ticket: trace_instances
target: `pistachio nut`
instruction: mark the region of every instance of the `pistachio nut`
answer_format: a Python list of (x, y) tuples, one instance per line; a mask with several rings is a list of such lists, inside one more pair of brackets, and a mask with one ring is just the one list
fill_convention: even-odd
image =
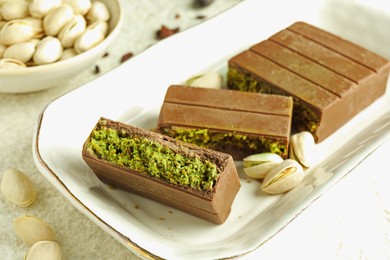
[(244, 172), (250, 177), (258, 179), (263, 179), (269, 171), (282, 162), (283, 162), (283, 158), (278, 155), (279, 154), (269, 153), (259, 153), (261, 154), (256, 154), (248, 156), (243, 159)]
[(5, 45), (10, 45), (21, 42), (27, 41), (33, 37), (34, 33), (33, 29), (30, 23), (24, 20), (12, 20), (3, 25), (0, 32), (0, 43), (4, 44)]
[(91, 0), (62, 0), (62, 2), (71, 6), (75, 12), (76, 13), (83, 15), (84, 15), (90, 10), (91, 6), (92, 5)]
[(316, 150), (314, 137), (311, 133), (307, 131), (303, 131), (292, 135), (290, 142), (290, 158), (296, 160), (300, 163), (305, 167), (310, 167), (312, 164), (315, 158), (315, 154)]
[(191, 86), (208, 88), (212, 88), (217, 89), (222, 88), (223, 84), (223, 78), (221, 74), (217, 72), (207, 72), (207, 73), (193, 77), (187, 80), (186, 83), (187, 85)]
[(25, 243), (30, 246), (36, 243), (36, 242), (45, 240), (50, 241), (55, 241), (55, 235), (53, 230), (51, 226), (43, 220), (37, 217), (30, 215), (26, 214), (13, 219), (13, 228), (17, 236)]
[(60, 5), (61, 4), (61, 0), (32, 0), (29, 6), (29, 12), (32, 17), (41, 18), (42, 18), (46, 15), (55, 7)]
[(36, 197), (36, 191), (34, 186), (30, 179), (26, 175), (20, 171), (16, 169), (12, 168), (7, 168), (3, 173), (3, 175), (0, 188), (1, 188), (1, 192), (5, 198), (17, 205), (22, 207), (26, 207), (30, 205), (35, 201)]
[(108, 25), (106, 22), (102, 21), (97, 21), (87, 26), (86, 30), (77, 38), (74, 45), (74, 50), (75, 48), (76, 52), (81, 53), (86, 51), (94, 47), (104, 40), (106, 35), (108, 31)]
[(46, 35), (50, 36), (54, 36), (58, 35), (58, 34), (65, 24), (72, 20), (74, 16), (74, 12), (71, 6), (70, 6), (66, 4), (62, 4), (58, 6), (57, 6), (50, 10), (43, 20), (43, 27), (46, 34)]
[(4, 58), (8, 58), (18, 60), (24, 63), (27, 63), (32, 57), (35, 51), (35, 44), (32, 42), (24, 42), (20, 43), (17, 43), (8, 47), (5, 51), (3, 55)]
[(64, 50), (62, 55), (60, 59), (61, 60), (65, 60), (73, 57), (77, 55), (77, 53), (73, 48), (69, 48)]
[(25, 68), (26, 66), (26, 64), (18, 60), (6, 58), (2, 58), (4, 59), (0, 59), (0, 69), (12, 69)]
[(10, 21), (11, 20), (24, 18), (28, 16), (29, 16), (29, 9), (28, 11), (29, 3), (26, 1), (6, 1), (2, 6), (1, 11), (3, 19), (6, 20)]
[(2, 44), (0, 44), (0, 59), (3, 58), (3, 54), (6, 49), (6, 46)]
[(110, 18), (110, 13), (107, 7), (103, 2), (99, 1), (94, 1), (91, 6), (90, 9), (86, 15), (86, 19), (90, 22), (103, 21), (108, 21)]
[(29, 22), (33, 29), (33, 36), (31, 37), (35, 38), (40, 39), (44, 37), (45, 35), (43, 28), (43, 24), (42, 19), (37, 18), (33, 17), (27, 17), (22, 20)]
[(76, 39), (79, 36), (85, 31), (87, 23), (86, 22), (85, 18), (81, 15), (75, 15), (73, 19), (66, 24), (61, 30), (58, 36), (64, 48), (69, 48), (73, 46)]
[(298, 185), (303, 179), (304, 175), (304, 171), (301, 165), (297, 161), (290, 159), (286, 159), (281, 163), (273, 168), (265, 177), (263, 182), (261, 186), (261, 191), (271, 194), (278, 194), (286, 192), (292, 189)]
[(56, 61), (59, 60), (62, 55), (63, 51), (63, 48), (59, 39), (55, 37), (49, 36), (47, 36), (41, 40), (36, 47), (36, 50), (33, 56), (33, 60), (36, 65), (39, 65), (51, 63)]
[(62, 258), (62, 251), (60, 246), (57, 242), (53, 241), (38, 241), (30, 247), (25, 256), (24, 260), (61, 260)]

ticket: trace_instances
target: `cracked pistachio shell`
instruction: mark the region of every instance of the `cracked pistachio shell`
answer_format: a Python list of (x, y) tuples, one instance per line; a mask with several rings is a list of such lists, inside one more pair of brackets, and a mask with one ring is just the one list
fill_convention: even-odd
[(94, 47), (104, 40), (106, 35), (108, 31), (108, 25), (106, 22), (102, 21), (97, 21), (87, 26), (86, 30), (76, 39), (74, 46), (74, 48), (77, 52), (78, 53), (82, 53), (93, 48)]
[(50, 241), (55, 241), (55, 235), (53, 230), (51, 226), (43, 220), (37, 217), (30, 215), (26, 214), (18, 217), (13, 220), (13, 227), (16, 234), (23, 242), (30, 246), (36, 243), (36, 242), (45, 240)]
[(29, 22), (33, 29), (33, 34), (32, 38), (42, 39), (45, 35), (43, 28), (43, 23), (41, 19), (33, 17), (28, 17), (23, 19), (28, 22)]
[(6, 199), (17, 205), (22, 207), (26, 207), (30, 205), (35, 201), (36, 197), (36, 191), (34, 186), (30, 179), (26, 175), (20, 171), (16, 169), (12, 168), (7, 168), (3, 173), (3, 175), (0, 188), (1, 188), (1, 192)]
[(86, 19), (90, 22), (103, 21), (108, 21), (110, 18), (110, 13), (107, 7), (103, 2), (99, 1), (94, 1), (91, 6), (90, 9), (86, 15)]
[(85, 15), (91, 8), (91, 4), (92, 6), (91, 0), (62, 0), (63, 3), (70, 5), (74, 9), (75, 13), (79, 13), (77, 14)]
[(61, 56), (60, 60), (65, 60), (73, 57), (77, 55), (77, 52), (72, 48), (68, 48), (70, 49), (65, 49), (63, 52), (62, 56)]
[(18, 60), (24, 63), (27, 63), (32, 57), (35, 51), (35, 44), (32, 42), (21, 42), (23, 43), (19, 43), (9, 46), (6, 50), (3, 55), (4, 58), (8, 58)]
[(59, 60), (62, 55), (63, 51), (63, 48), (61, 43), (59, 39), (55, 37), (49, 36), (47, 36), (41, 40), (36, 47), (36, 50), (33, 56), (33, 60), (36, 65), (39, 65), (51, 63), (56, 61)]
[(23, 68), (27, 67), (26, 64), (18, 60), (6, 58), (2, 58), (1, 60), (0, 58), (0, 69), (14, 69)]
[(73, 19), (66, 24), (61, 30), (58, 36), (64, 48), (68, 48), (73, 47), (75, 41), (77, 37), (78, 37), (85, 31), (87, 24), (85, 18), (81, 15), (75, 15)]
[(32, 245), (29, 250), (28, 250), (24, 259), (27, 260), (61, 260), (62, 258), (62, 251), (60, 246), (57, 242), (53, 241), (39, 241)]
[(3, 54), (6, 49), (6, 46), (2, 44), (0, 44), (0, 59), (3, 58)]
[(303, 179), (304, 175), (304, 171), (301, 165), (297, 161), (290, 159), (286, 159), (281, 163), (273, 168), (265, 177), (263, 182), (260, 188), (264, 192), (271, 194), (278, 194), (286, 192), (292, 189), (298, 185)]
[(0, 43), (1, 43), (5, 45), (10, 45), (21, 42), (27, 41), (33, 37), (34, 33), (33, 29), (31, 25), (28, 21), (22, 20), (12, 20), (3, 25), (0, 31)]
[(272, 153), (259, 153), (261, 154), (256, 154), (248, 156), (243, 159), (244, 172), (245, 172), (247, 176), (258, 179), (263, 179), (269, 171), (282, 162), (283, 162), (283, 158), (276, 154)]
[(223, 84), (223, 78), (221, 74), (217, 72), (208, 72), (194, 77), (193, 77), (187, 80), (186, 84), (190, 86), (198, 87), (211, 88), (217, 89), (222, 88)]
[(2, 6), (1, 10), (3, 19), (6, 20), (10, 21), (11, 20), (24, 18), (29, 16), (29, 12), (28, 7), (29, 9), (29, 3), (26, 1), (6, 1)]
[(55, 7), (60, 5), (61, 4), (61, 0), (32, 0), (29, 6), (29, 11), (31, 16), (34, 17), (38, 18), (42, 18), (46, 15)]
[(74, 16), (74, 12), (71, 6), (70, 6), (66, 4), (62, 4), (58, 6), (57, 6), (50, 10), (48, 14), (44, 17), (43, 22), (43, 27), (46, 34), (46, 35), (51, 36), (57, 36), (62, 28), (70, 21), (72, 20)]
[(315, 158), (315, 150), (316, 152), (315, 141), (313, 136), (310, 132), (306, 131), (304, 131), (295, 134), (291, 137), (290, 144), (290, 156), (291, 158), (296, 160), (300, 163), (305, 167), (310, 167), (312, 164)]

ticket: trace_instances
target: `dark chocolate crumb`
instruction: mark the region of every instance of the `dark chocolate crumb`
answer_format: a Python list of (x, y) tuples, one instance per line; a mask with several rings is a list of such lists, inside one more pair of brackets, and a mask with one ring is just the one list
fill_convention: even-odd
[(175, 19), (179, 19), (181, 17), (179, 13), (178, 12), (175, 16)]
[(173, 214), (173, 211), (169, 210), (168, 212), (169, 214)]
[(160, 40), (168, 37), (178, 32), (179, 30), (179, 28), (175, 28), (171, 29), (163, 25), (162, 25), (160, 29), (156, 32), (156, 35), (157, 39), (161, 39)]
[(136, 204), (134, 207), (135, 209), (139, 209), (140, 208), (139, 205)]
[(109, 56), (109, 53), (107, 52), (106, 51), (102, 57), (105, 58)]
[(133, 57), (135, 55), (131, 52), (124, 54), (121, 58), (120, 62), (122, 63)]
[(195, 19), (202, 20), (206, 18), (207, 17), (203, 15), (199, 15), (195, 17)]
[(95, 74), (99, 74), (100, 72), (100, 67), (97, 65), (95, 65), (93, 73)]
[(202, 8), (208, 6), (214, 2), (214, 0), (194, 0), (194, 3), (193, 4), (195, 8)]

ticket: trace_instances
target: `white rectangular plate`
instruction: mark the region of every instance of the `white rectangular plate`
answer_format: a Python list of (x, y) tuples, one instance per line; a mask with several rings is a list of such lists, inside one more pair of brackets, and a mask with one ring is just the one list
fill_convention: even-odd
[[(242, 186), (233, 204), (231, 214), (224, 224), (216, 225), (136, 195), (112, 188), (100, 182), (81, 159), (81, 146), (101, 116), (150, 129), (154, 129), (167, 86), (177, 84), (203, 71), (215, 70), (225, 74), (228, 59), (242, 50), (299, 20), (308, 22), (340, 35), (344, 35), (344, 25), (348, 24), (348, 38), (377, 52), (382, 50), (373, 38), (382, 33), (372, 29), (370, 24), (352, 23), (356, 17), (372, 22), (389, 23), (388, 16), (379, 15), (380, 10), (370, 8), (354, 1), (270, 1), (247, 0), (222, 14), (199, 25), (161, 41), (112, 71), (50, 103), (40, 115), (33, 143), (34, 159), (39, 170), (78, 209), (135, 253), (146, 258), (187, 259), (217, 259), (241, 256), (257, 249), (296, 217), (317, 198), (346, 175), (371, 153), (390, 138), (390, 94), (385, 95), (318, 146), (318, 160), (315, 166), (309, 169), (303, 183), (293, 190), (283, 195), (270, 196), (259, 191), (259, 182), (249, 179), (243, 174), (241, 162), (236, 162)], [(359, 42), (361, 34), (372, 41)], [(381, 39), (380, 44), (387, 40), (385, 47), (390, 45), (390, 39)]]

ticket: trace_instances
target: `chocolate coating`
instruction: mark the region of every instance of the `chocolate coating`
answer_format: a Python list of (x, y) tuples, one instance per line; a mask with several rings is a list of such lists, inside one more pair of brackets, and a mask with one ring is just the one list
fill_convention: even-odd
[(140, 195), (186, 212), (214, 223), (219, 224), (224, 223), (231, 211), (231, 206), (240, 187), (240, 182), (234, 162), (230, 155), (203, 148), (173, 139), (163, 135), (119, 122), (101, 118), (94, 129), (96, 129), (102, 126), (125, 132), (132, 136), (147, 138), (168, 147), (177, 153), (191, 157), (196, 157), (202, 160), (207, 160), (216, 164), (218, 171), (219, 177), (213, 187), (212, 191), (203, 191), (182, 185), (169, 183), (157, 178), (136, 171), (127, 167), (115, 165), (104, 160), (98, 157), (92, 150), (87, 148), (87, 144), (90, 142), (91, 134), (84, 144), (82, 152), (82, 158), (93, 171), (100, 180), (108, 184)]
[[(175, 129), (207, 130), (208, 136), (196, 144), (227, 153), (233, 156), (234, 160), (239, 160), (251, 154), (262, 152), (270, 152), (262, 147), (250, 148), (255, 146), (254, 142), (258, 139), (277, 143), (288, 148), (292, 111), (292, 99), (278, 95), (270, 95), (250, 93), (223, 89), (212, 89), (174, 85), (168, 88), (160, 114), (157, 127), (160, 132), (175, 137)], [(227, 139), (233, 135), (239, 135), (244, 140), (235, 140)], [(283, 157), (287, 157), (287, 151), (283, 150), (280, 155)], [(253, 139), (253, 142), (249, 141), (249, 137)], [(244, 146), (245, 141), (250, 142)], [(191, 137), (183, 137), (188, 139)]]
[[(390, 68), (390, 64), (388, 60), (366, 49), (330, 33), (303, 22), (298, 22), (273, 35), (268, 39), (257, 44), (237, 55), (229, 60), (229, 70), (234, 69), (248, 76), (268, 88), (259, 87), (257, 91), (275, 93), (292, 96), (294, 100), (293, 129), (298, 131), (307, 130), (311, 131), (315, 137), (317, 142), (321, 142), (347, 122), (353, 117), (385, 93), (387, 80)], [(228, 87), (234, 89), (247, 90), (246, 87), (238, 86), (234, 80), (232, 74), (228, 74)], [(311, 126), (302, 122), (301, 118), (307, 114), (312, 114), (313, 119), (305, 119), (311, 122)]]

